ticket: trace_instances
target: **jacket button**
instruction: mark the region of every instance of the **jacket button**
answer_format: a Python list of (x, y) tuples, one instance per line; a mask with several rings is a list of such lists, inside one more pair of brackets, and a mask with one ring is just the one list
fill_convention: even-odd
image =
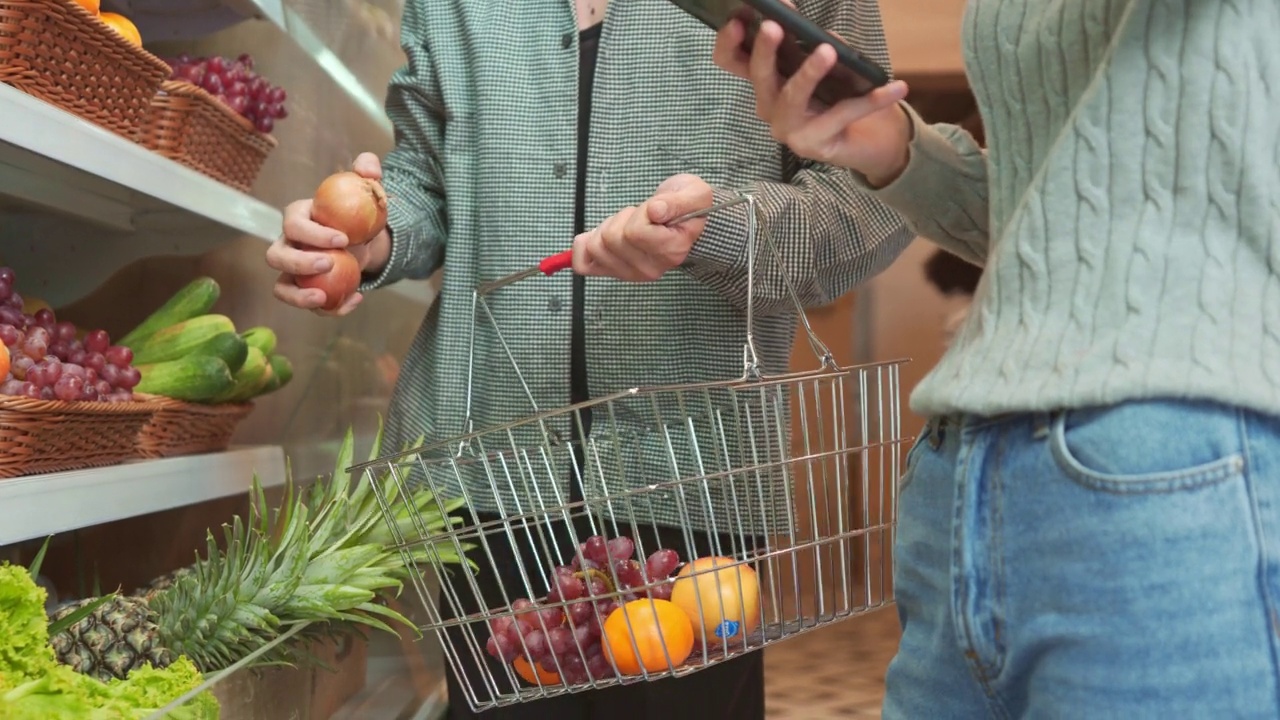
[(564, 177), (567, 172), (567, 168), (566, 164), (562, 162), (554, 163), (553, 170), (554, 177), (558, 179)]
[(573, 33), (567, 33), (562, 36), (562, 48), (567, 49), (571, 48), (573, 44)]

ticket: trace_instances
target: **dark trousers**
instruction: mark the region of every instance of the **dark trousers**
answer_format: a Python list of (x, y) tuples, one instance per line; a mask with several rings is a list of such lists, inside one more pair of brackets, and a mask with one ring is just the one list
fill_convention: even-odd
[[(446, 660), (451, 720), (478, 718), (482, 720), (762, 720), (765, 716), (763, 653), (756, 651), (685, 676), (582, 692), (492, 709), (477, 714), (472, 711), (453, 664), (458, 662), (470, 690), (483, 702), (493, 696), (476, 661), (478, 655), (487, 665), (489, 676), (502, 694), (515, 691), (501, 662), (489, 656), (484, 647), (490, 632), (483, 621), (449, 628), (446, 632), (458, 657)], [(534, 535), (532, 544), (527, 535), (517, 532), (515, 548), (504, 530), (487, 533), (488, 551), (479, 547), (470, 553), (481, 569), (474, 574), (458, 569), (440, 581), (449, 584), (441, 593), (440, 610), (445, 619), (473, 614), (484, 608), (504, 610), (503, 589), (509, 602), (526, 595), (524, 581), (527, 575), (538, 597), (547, 593), (540, 570), (549, 572), (555, 558), (542, 542), (554, 542), (568, 559), (574, 546), (566, 526), (558, 524)], [(661, 546), (679, 551), (682, 561), (690, 561), (687, 536), (678, 529), (646, 526), (636, 544), (649, 553)], [(697, 557), (714, 553), (706, 532), (691, 534)], [(478, 514), (481, 523), (497, 520), (497, 516)], [(591, 532), (578, 527), (580, 542)], [(731, 546), (731, 539), (721, 539), (722, 550)], [(474, 649), (468, 642), (468, 633), (476, 639)], [(523, 573), (516, 554), (524, 564)]]

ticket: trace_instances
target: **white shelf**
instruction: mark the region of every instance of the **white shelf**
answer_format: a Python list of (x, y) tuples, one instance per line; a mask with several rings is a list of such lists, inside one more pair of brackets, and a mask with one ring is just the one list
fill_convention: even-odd
[[(280, 234), (283, 214), (278, 209), (161, 156), (67, 112), (6, 85), (0, 85), (0, 211), (3, 215), (5, 197), (16, 202), (15, 206), (32, 206), (65, 214), (118, 231), (148, 233), (151, 237), (191, 239), (215, 237), (237, 232), (272, 243)], [(392, 292), (424, 306), (434, 300), (435, 290), (425, 281), (402, 281), (387, 288)], [(137, 249), (144, 254), (151, 251), (150, 245)]]
[(78, 117), (6, 85), (0, 86), (0, 188), (0, 194), (69, 214), (119, 230), (143, 230), (151, 227), (180, 228), (198, 231), (208, 226), (219, 226), (270, 241), (279, 235), (283, 218), (280, 210), (172, 161)]
[(243, 493), (250, 488), (255, 472), (264, 487), (280, 486), (285, 482), (285, 463), (283, 449), (277, 446), (236, 447), (221, 453), (132, 462), (116, 466), (0, 480), (0, 546), (71, 530)]

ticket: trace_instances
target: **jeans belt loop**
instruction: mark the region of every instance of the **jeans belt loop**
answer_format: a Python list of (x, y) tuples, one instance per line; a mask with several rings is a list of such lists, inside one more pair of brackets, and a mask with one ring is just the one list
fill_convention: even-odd
[(944, 440), (944, 435), (946, 431), (947, 421), (947, 417), (937, 417), (930, 420), (932, 426), (928, 441), (931, 448), (935, 451), (939, 449)]

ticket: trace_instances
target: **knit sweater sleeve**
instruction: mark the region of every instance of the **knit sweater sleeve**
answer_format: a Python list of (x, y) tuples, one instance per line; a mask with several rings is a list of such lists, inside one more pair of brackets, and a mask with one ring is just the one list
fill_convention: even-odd
[(969, 133), (953, 125), (925, 123), (909, 105), (903, 104), (913, 128), (909, 159), (906, 169), (894, 182), (881, 188), (873, 188), (861, 177), (860, 183), (866, 191), (900, 213), (914, 232), (971, 262), (981, 265), (985, 264), (990, 240), (988, 169), (986, 153)]

